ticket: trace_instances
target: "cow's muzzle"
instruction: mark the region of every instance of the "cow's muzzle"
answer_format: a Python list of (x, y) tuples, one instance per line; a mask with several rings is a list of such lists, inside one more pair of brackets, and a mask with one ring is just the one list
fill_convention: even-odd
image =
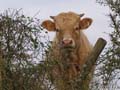
[(71, 39), (63, 39), (62, 42), (62, 48), (65, 49), (74, 49), (75, 45), (74, 46), (74, 41)]

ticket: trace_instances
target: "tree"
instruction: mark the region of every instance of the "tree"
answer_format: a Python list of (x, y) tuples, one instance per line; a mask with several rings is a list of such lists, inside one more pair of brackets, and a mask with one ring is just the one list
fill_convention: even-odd
[[(42, 54), (44, 54), (44, 52), (43, 52), (47, 47), (47, 43), (44, 43), (48, 41), (45, 35), (40, 26), (40, 20), (35, 18), (28, 17), (24, 15), (23, 14), (21, 10), (13, 10), (9, 9), (4, 12), (0, 14), (0, 62), (3, 62), (1, 63), (0, 64), (0, 79), (2, 79), (0, 83), (1, 85), (2, 90), (45, 90), (47, 87), (43, 81), (45, 74), (45, 65), (43, 64), (39, 65), (36, 61), (39, 62), (43, 60)], [(44, 41), (41, 40), (44, 38)], [(41, 33), (42, 31), (42, 35)]]
[(114, 90), (112, 89), (115, 88), (113, 89), (118, 88), (120, 87), (120, 85), (116, 83), (120, 81), (120, 0), (97, 0), (97, 2), (99, 2), (101, 4), (109, 7), (111, 11), (108, 16), (109, 16), (110, 20), (111, 21), (110, 26), (113, 30), (110, 34), (109, 32), (110, 41), (111, 41), (109, 45), (101, 56), (101, 59), (100, 57), (102, 64), (100, 72), (101, 76), (103, 80), (103, 84), (105, 88), (113, 88), (110, 90)]

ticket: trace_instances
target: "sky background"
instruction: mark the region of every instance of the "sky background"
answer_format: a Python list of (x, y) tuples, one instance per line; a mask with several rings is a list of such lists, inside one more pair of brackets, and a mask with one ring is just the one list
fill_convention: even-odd
[[(107, 7), (104, 7), (97, 3), (96, 2), (95, 0), (0, 0), (0, 12), (1, 12), (9, 8), (15, 9), (19, 9), (22, 8), (25, 15), (32, 16), (39, 12), (40, 13), (35, 16), (40, 19), (42, 21), (46, 19), (50, 19), (49, 16), (54, 16), (62, 12), (66, 12), (71, 11), (75, 12), (79, 14), (81, 13), (85, 13), (85, 16), (83, 17), (89, 17), (93, 19), (93, 23), (88, 29), (84, 31), (86, 34), (91, 43), (94, 44), (99, 37), (101, 37), (109, 41), (109, 38), (107, 34), (105, 33), (108, 33), (112, 31), (110, 27), (109, 26), (110, 21), (108, 17), (107, 18), (107, 13), (108, 15), (110, 11), (109, 10)], [(51, 40), (52, 40), (55, 34), (56, 33), (49, 33)]]

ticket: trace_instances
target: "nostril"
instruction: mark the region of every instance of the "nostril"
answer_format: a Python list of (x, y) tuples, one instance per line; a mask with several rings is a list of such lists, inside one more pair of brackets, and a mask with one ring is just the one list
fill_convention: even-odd
[(72, 44), (72, 40), (70, 40), (70, 44)]
[(72, 40), (63, 40), (62, 43), (66, 45), (72, 44)]

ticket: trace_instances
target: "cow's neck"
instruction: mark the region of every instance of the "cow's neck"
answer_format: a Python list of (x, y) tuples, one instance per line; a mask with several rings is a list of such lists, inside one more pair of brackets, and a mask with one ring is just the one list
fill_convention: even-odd
[(65, 61), (70, 64), (78, 64), (79, 59), (79, 55), (78, 54), (79, 50), (77, 49), (76, 49), (72, 51), (71, 51), (67, 50), (69, 51), (65, 50), (67, 51), (63, 50), (60, 49), (60, 55), (62, 60)]

